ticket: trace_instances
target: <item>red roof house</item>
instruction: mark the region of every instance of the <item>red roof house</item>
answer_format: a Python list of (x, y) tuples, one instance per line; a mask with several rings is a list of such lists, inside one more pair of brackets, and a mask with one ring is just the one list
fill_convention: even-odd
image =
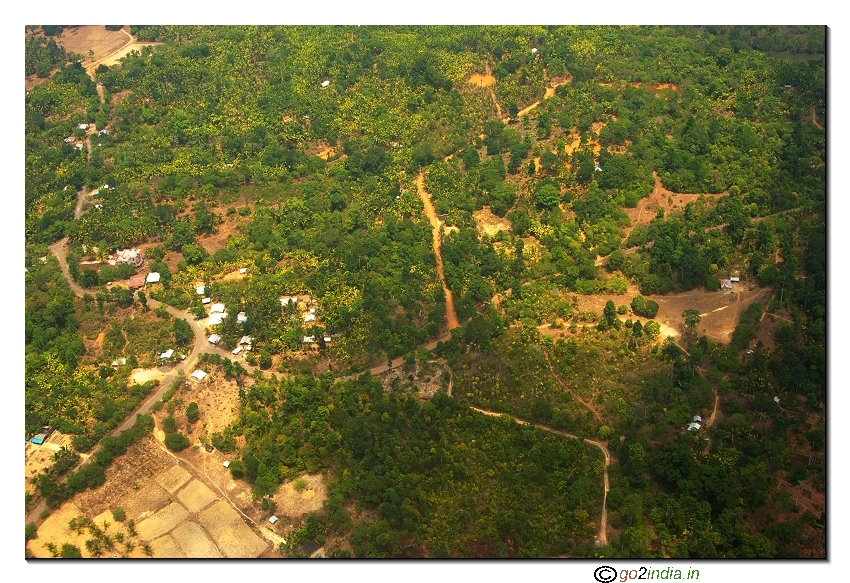
[(146, 282), (146, 274), (136, 274), (129, 279), (128, 284), (131, 289), (136, 289), (140, 288), (144, 286)]

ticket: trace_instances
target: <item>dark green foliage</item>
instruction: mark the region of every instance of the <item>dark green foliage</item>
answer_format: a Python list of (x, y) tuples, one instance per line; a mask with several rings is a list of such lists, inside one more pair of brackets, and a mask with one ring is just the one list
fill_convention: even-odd
[(82, 554), (79, 548), (72, 544), (68, 543), (64, 543), (61, 548), (60, 557), (64, 559), (77, 559), (82, 558)]
[(631, 303), (631, 309), (636, 314), (648, 318), (654, 318), (658, 311), (660, 305), (656, 302), (639, 295), (634, 298)]
[(535, 200), (538, 206), (542, 208), (547, 209), (557, 206), (560, 201), (560, 193), (557, 186), (550, 184), (544, 184), (535, 192)]
[(191, 402), (188, 406), (186, 412), (186, 416), (189, 423), (194, 423), (198, 421), (200, 417), (200, 414), (198, 404), (195, 402)]
[(175, 342), (180, 346), (189, 346), (194, 342), (195, 338), (194, 332), (190, 324), (181, 318), (175, 318), (172, 323)]
[(172, 451), (181, 451), (190, 446), (190, 441), (186, 436), (180, 433), (168, 433), (165, 438), (165, 445)]

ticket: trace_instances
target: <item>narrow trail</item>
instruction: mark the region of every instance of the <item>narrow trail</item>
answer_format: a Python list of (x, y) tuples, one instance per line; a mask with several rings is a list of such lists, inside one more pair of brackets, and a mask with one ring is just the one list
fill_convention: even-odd
[(819, 123), (817, 119), (815, 106), (812, 106), (812, 121), (816, 127), (817, 127), (822, 130), (825, 128)]
[(442, 283), (446, 298), (446, 313), (448, 329), (450, 331), (460, 325), (456, 314), (452, 292), (447, 285), (444, 273), (444, 266), (441, 252), (442, 224), (436, 213), (429, 194), (424, 187), (424, 174), (420, 172), (415, 181), (418, 193), (424, 205), (425, 212), (432, 226), (433, 238), (433, 246), (436, 257), (436, 268), (438, 276)]
[[(494, 90), (491, 84), (488, 88), (494, 104), (497, 110), (497, 119), (503, 119), (503, 113), (501, 107)], [(491, 77), (492, 73), (491, 68), (489, 62), (485, 66), (485, 77)]]
[[(515, 416), (509, 415), (515, 422), (524, 426), (529, 426), (568, 438), (582, 440), (596, 447), (602, 451), (604, 457), (603, 482), (603, 499), (598, 533), (596, 539), (597, 546), (607, 546), (608, 542), (607, 531), (607, 495), (609, 491), (609, 485), (608, 468), (611, 462), (611, 454), (604, 442), (583, 438), (570, 433), (543, 425), (532, 423)], [(505, 414), (470, 406), (471, 410), (492, 417), (501, 417)], [(449, 376), (449, 381), (447, 389), (447, 395), (452, 398), (453, 384), (453, 374), (450, 368), (444, 364)]]
[[(513, 421), (521, 425), (535, 428), (555, 434), (567, 438), (581, 440), (596, 447), (601, 450), (604, 456), (603, 485), (604, 492), (598, 534), (596, 540), (597, 546), (606, 546), (608, 543), (607, 530), (607, 495), (609, 491), (609, 485), (608, 468), (611, 462), (611, 455), (606, 444), (600, 441), (585, 438), (560, 430), (555, 429), (544, 425), (533, 423), (512, 415), (508, 415)], [(495, 417), (501, 417), (508, 414), (491, 411), (470, 406), (470, 409), (485, 415)]]
[(544, 350), (544, 354), (550, 371), (553, 377), (560, 386), (568, 392), (586, 408), (594, 414), (599, 423), (604, 425), (604, 422), (597, 410), (587, 403), (560, 378), (551, 362), (549, 355)]
[[(546, 86), (543, 99), (534, 102), (518, 112), (516, 117), (519, 118), (527, 115), (538, 106), (541, 102), (554, 96), (558, 86), (567, 84), (572, 81), (572, 77), (570, 77), (557, 81), (553, 80)], [(506, 124), (511, 119), (509, 118), (505, 118), (501, 120)]]

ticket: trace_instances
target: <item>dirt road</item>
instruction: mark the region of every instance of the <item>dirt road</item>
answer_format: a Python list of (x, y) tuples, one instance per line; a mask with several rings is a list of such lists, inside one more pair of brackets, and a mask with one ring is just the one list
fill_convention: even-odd
[(817, 127), (822, 130), (824, 129), (822, 125), (819, 123), (817, 119), (815, 106), (812, 106), (812, 121), (816, 127)]
[[(572, 82), (572, 77), (566, 78), (568, 79), (557, 81), (553, 80), (546, 86), (543, 99), (534, 102), (518, 112), (516, 118), (519, 118), (527, 115), (539, 105), (543, 101), (550, 98), (555, 95), (555, 92), (558, 86)], [(511, 118), (502, 118), (503, 123), (508, 123)], [(497, 108), (499, 111), (499, 115), (501, 119), (501, 109), (499, 108), (497, 102)], [(493, 99), (496, 99), (494, 92), (493, 94)], [(491, 92), (493, 91), (491, 86)]]
[(432, 226), (433, 238), (433, 246), (436, 257), (436, 268), (438, 276), (442, 283), (446, 298), (446, 313), (448, 328), (449, 331), (460, 326), (455, 309), (452, 292), (448, 287), (445, 280), (443, 259), (441, 254), (442, 224), (436, 213), (429, 194), (424, 187), (424, 175), (421, 171), (415, 181), (418, 193), (424, 205), (425, 212)]

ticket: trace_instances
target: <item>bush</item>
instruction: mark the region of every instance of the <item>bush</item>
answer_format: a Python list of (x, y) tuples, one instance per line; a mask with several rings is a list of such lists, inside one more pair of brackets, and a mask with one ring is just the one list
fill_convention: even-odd
[(111, 509), (112, 516), (116, 522), (123, 522), (126, 518), (126, 514), (124, 510), (120, 507), (116, 507)]
[(72, 544), (64, 543), (61, 549), (60, 557), (64, 559), (78, 558), (82, 558), (81, 552), (79, 548)]
[(163, 420), (163, 429), (166, 434), (172, 434), (177, 432), (177, 422), (173, 417), (169, 416)]
[(187, 408), (186, 415), (187, 419), (190, 423), (194, 423), (198, 421), (200, 415), (199, 410), (198, 404), (195, 402), (191, 402)]
[(306, 488), (307, 484), (306, 480), (302, 478), (297, 478), (293, 483), (293, 487), (295, 491), (300, 493), (301, 492)]
[(37, 538), (37, 525), (34, 523), (27, 523), (25, 529), (25, 540), (28, 541)]
[(242, 460), (233, 460), (230, 464), (229, 469), (232, 476), (235, 479), (243, 478), (245, 474), (245, 466)]
[(190, 445), (190, 441), (185, 435), (178, 433), (171, 433), (165, 436), (165, 445), (172, 451), (181, 451)]
[(631, 307), (635, 314), (651, 319), (655, 317), (658, 311), (659, 307), (658, 303), (639, 295), (634, 298), (631, 303)]

